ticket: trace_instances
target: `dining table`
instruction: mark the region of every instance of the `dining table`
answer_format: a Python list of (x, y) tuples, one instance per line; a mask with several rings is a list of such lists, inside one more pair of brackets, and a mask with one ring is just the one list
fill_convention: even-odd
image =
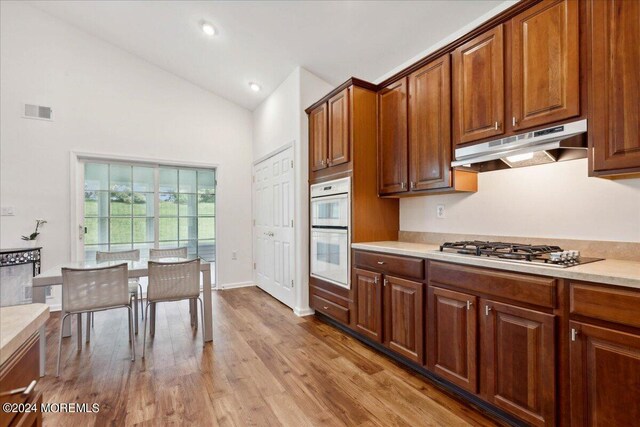
[[(62, 285), (62, 268), (86, 269), (119, 265), (124, 263), (128, 264), (128, 275), (130, 279), (135, 278), (148, 277), (148, 258), (132, 261), (109, 261), (99, 262), (95, 260), (73, 261), (57, 265), (44, 271), (32, 279), (32, 303), (46, 303), (46, 287)], [(200, 259), (200, 270), (202, 274), (202, 288), (204, 304), (204, 343), (213, 341), (212, 322), (212, 291), (211, 268), (210, 262)], [(39, 330), (40, 340), (40, 375), (45, 376), (46, 346), (46, 335), (44, 325)], [(180, 262), (189, 261), (199, 257), (191, 255), (185, 258), (180, 257), (154, 258), (153, 261), (160, 262)], [(71, 337), (71, 323), (70, 319), (63, 324), (63, 337)], [(192, 325), (197, 321), (197, 316), (195, 302), (190, 300), (191, 318)], [(152, 304), (152, 312), (150, 316), (152, 334), (155, 328), (155, 310)], [(78, 345), (81, 341), (82, 322), (78, 318)], [(64, 318), (65, 312), (63, 306), (60, 319)]]

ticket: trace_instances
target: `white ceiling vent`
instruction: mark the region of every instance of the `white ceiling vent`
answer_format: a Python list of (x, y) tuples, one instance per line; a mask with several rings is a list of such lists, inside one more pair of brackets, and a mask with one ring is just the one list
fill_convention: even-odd
[(47, 120), (52, 121), (52, 109), (49, 107), (42, 106), (30, 104), (24, 104), (24, 118)]

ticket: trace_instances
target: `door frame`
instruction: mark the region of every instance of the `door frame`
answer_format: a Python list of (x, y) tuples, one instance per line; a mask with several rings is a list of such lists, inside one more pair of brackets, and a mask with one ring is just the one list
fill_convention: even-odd
[(298, 169), (298, 163), (296, 157), (295, 141), (291, 141), (254, 160), (251, 166), (251, 173), (252, 177), (251, 184), (252, 233), (252, 278), (253, 282), (257, 287), (257, 271), (253, 266), (257, 264), (256, 257), (256, 247), (254, 239), (255, 229), (255, 176), (254, 174), (255, 166), (289, 149), (292, 150), (291, 158), (293, 162), (292, 175), (293, 183), (291, 195), (292, 215), (294, 226), (292, 232), (293, 237), (291, 243), (292, 247), (291, 254), (292, 261), (290, 264), (292, 269), (291, 273), (291, 277), (294, 282), (293, 291), (293, 300), (291, 308), (295, 311), (297, 297), (300, 291), (300, 285), (296, 278), (297, 268), (295, 257), (298, 239), (298, 234), (297, 230), (299, 220), (297, 216), (297, 209), (296, 205), (297, 197), (295, 182), (296, 182), (296, 173)]
[[(218, 200), (219, 188), (217, 184), (219, 181), (221, 168), (219, 164), (215, 163), (180, 161), (147, 157), (140, 157), (106, 153), (70, 151), (70, 224), (70, 237), (71, 241), (70, 258), (73, 262), (82, 260), (84, 256), (84, 244), (80, 237), (80, 223), (84, 216), (84, 194), (83, 190), (84, 174), (84, 169), (81, 165), (85, 162), (90, 161), (150, 165), (172, 166), (190, 168), (211, 169), (215, 170), (216, 184), (216, 205)], [(216, 207), (215, 215), (214, 232), (216, 237), (215, 252), (215, 264), (218, 259), (218, 211)], [(214, 270), (212, 290), (218, 289), (218, 269), (216, 264)]]

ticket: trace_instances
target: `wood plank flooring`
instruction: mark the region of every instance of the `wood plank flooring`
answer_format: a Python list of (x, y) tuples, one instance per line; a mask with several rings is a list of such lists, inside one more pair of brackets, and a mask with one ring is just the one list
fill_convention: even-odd
[(97, 313), (90, 343), (77, 352), (75, 336), (63, 340), (61, 374), (59, 378), (54, 377), (59, 317), (54, 313), (47, 324), (47, 375), (38, 383), (46, 402), (100, 403), (100, 413), (44, 414), (44, 424), (70, 426), (108, 425), (299, 426), (490, 426), (495, 422), (374, 350), (313, 317), (298, 318), (287, 308), (257, 288), (243, 288), (213, 293), (214, 341), (203, 348), (201, 333), (190, 328), (187, 302), (159, 304), (155, 339), (147, 339), (146, 359), (142, 360), (142, 325), (136, 341), (137, 359), (132, 364), (127, 336), (127, 316), (125, 310)]

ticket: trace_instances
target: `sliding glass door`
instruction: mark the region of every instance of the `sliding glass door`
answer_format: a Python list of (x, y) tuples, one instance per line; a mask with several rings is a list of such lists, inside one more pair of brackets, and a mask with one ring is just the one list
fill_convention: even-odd
[(113, 251), (140, 249), (142, 257), (148, 257), (150, 248), (187, 247), (190, 255), (198, 255), (208, 261), (215, 262), (215, 170), (184, 168), (171, 166), (92, 162), (86, 161), (84, 167), (84, 259), (95, 259), (95, 251)]

